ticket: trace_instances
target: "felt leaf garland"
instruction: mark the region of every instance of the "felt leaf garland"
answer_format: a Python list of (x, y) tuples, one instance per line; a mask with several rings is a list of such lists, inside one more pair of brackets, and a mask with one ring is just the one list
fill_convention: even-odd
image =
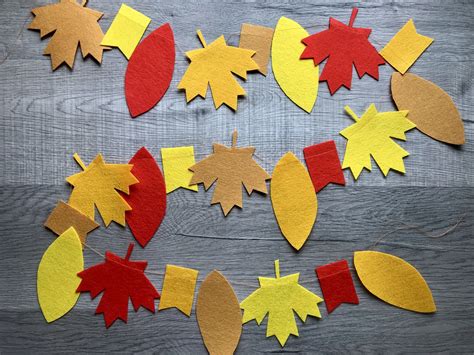
[(242, 330), (242, 316), (238, 300), (231, 285), (222, 274), (215, 270), (207, 275), (200, 288), (197, 296), (196, 307), (196, 316), (200, 331), (205, 345), (210, 355), (229, 355), (233, 354), (239, 342)]
[(306, 169), (292, 152), (288, 152), (281, 158), (275, 166), (271, 182), (271, 199), (274, 212), (281, 231), (284, 236), (287, 240), (296, 250), (300, 250), (309, 236), (316, 220), (317, 208), (318, 207), (316, 194), (310, 177)]
[(371, 172), (371, 155), (383, 173), (386, 177), (390, 169), (405, 173), (403, 158), (410, 155), (390, 138), (406, 140), (405, 132), (415, 127), (415, 124), (406, 118), (408, 111), (383, 112), (378, 113), (374, 104), (371, 104), (365, 113), (359, 119), (355, 114), (347, 105), (345, 108), (346, 112), (354, 119), (355, 123), (341, 131), (340, 134), (348, 140), (343, 163), (343, 169), (350, 168), (353, 175), (356, 181), (364, 167)]
[(73, 308), (76, 303), (79, 296), (76, 289), (79, 284), (80, 280), (77, 273), (83, 270), (84, 264), (82, 246), (80, 239), (74, 228), (70, 227), (56, 239), (53, 242), (44, 253), (38, 268), (37, 279), (37, 285), (38, 301), (43, 314), (48, 323), (52, 322), (63, 316)]
[(372, 29), (364, 28), (354, 28), (353, 26), (358, 10), (354, 8), (348, 25), (338, 21), (334, 18), (330, 18), (329, 23), (329, 29), (303, 39), (302, 42), (307, 46), (301, 55), (301, 59), (313, 59), (315, 66), (328, 59), (319, 80), (327, 82), (332, 96), (341, 86), (345, 86), (347, 89), (351, 89), (352, 73), (352, 66), (354, 65), (360, 79), (366, 73), (378, 81), (378, 66), (385, 64), (384, 60), (373, 46), (368, 39)]
[(138, 46), (133, 53), (128, 64), (125, 75), (125, 95), (130, 114), (134, 118), (150, 110), (162, 99), (169, 87), (173, 76), (175, 61), (175, 45), (173, 32), (170, 25), (166, 23), (149, 34)]
[(382, 300), (397, 307), (421, 313), (431, 313), (436, 312), (436, 307), (429, 287), (424, 279), (418, 271), (413, 266), (402, 259), (392, 255), (380, 252), (372, 251), (359, 251), (354, 253), (354, 264), (359, 278), (368, 291)]
[(112, 220), (125, 227), (125, 212), (131, 209), (127, 202), (121, 197), (117, 190), (129, 194), (129, 186), (139, 182), (131, 173), (132, 165), (126, 164), (107, 164), (103, 159), (101, 154), (97, 155), (91, 164), (87, 168), (78, 155), (74, 154), (75, 159), (84, 171), (71, 176), (66, 179), (74, 188), (70, 196), (69, 204), (92, 219), (94, 219), (96, 205), (107, 227)]
[(239, 306), (244, 310), (243, 323), (255, 319), (259, 326), (268, 313), (268, 320), (266, 337), (275, 335), (283, 348), (290, 334), (299, 336), (297, 325), (293, 313), (295, 311), (304, 323), (308, 315), (321, 318), (321, 315), (317, 304), (323, 301), (320, 297), (298, 284), (299, 277), (299, 273), (289, 275), (280, 278), (279, 260), (275, 260), (275, 267), (276, 278), (259, 277), (260, 288), (255, 291), (244, 300)]
[(144, 273), (147, 266), (147, 261), (133, 261), (129, 260), (132, 252), (134, 244), (130, 244), (125, 258), (124, 259), (108, 251), (105, 253), (105, 262), (91, 267), (77, 274), (82, 280), (76, 292), (90, 292), (92, 300), (98, 295), (103, 292), (103, 294), (95, 313), (104, 315), (105, 324), (108, 329), (118, 318), (126, 323), (128, 315), (128, 305), (129, 297), (136, 312), (142, 306), (151, 312), (155, 313), (155, 300), (161, 297)]
[(151, 240), (158, 229), (166, 213), (166, 191), (164, 179), (160, 169), (155, 160), (145, 147), (142, 147), (128, 163), (133, 166), (131, 172), (140, 182), (131, 186), (129, 195), (122, 194), (123, 199), (130, 205), (131, 210), (126, 211), (125, 218), (135, 238), (143, 248)]
[(44, 55), (50, 55), (53, 70), (57, 69), (62, 63), (66, 63), (72, 70), (74, 63), (77, 47), (80, 45), (83, 58), (90, 55), (101, 64), (102, 58), (103, 50), (108, 48), (100, 46), (104, 35), (98, 23), (99, 19), (103, 16), (103, 13), (84, 7), (87, 1), (83, 1), (82, 5), (75, 0), (60, 0), (58, 3), (35, 8), (31, 11), (35, 17), (28, 28), (34, 30), (39, 30), (41, 38), (53, 33), (51, 39), (44, 51)]
[(465, 137), (463, 121), (451, 97), (443, 90), (433, 83), (414, 74), (408, 73), (404, 75), (397, 73), (392, 73), (391, 84), (392, 97), (398, 109), (409, 111), (408, 118), (415, 123), (418, 129), (432, 138), (450, 144), (461, 145), (465, 143)]
[(317, 99), (318, 89), (319, 67), (315, 67), (310, 61), (301, 61), (300, 56), (305, 47), (301, 42), (302, 39), (308, 36), (308, 32), (296, 22), (286, 17), (281, 17), (278, 22), (274, 34), (272, 44), (272, 68), (275, 79), (286, 96), (298, 106), (310, 114)]
[(189, 185), (203, 183), (206, 190), (216, 182), (216, 185), (211, 204), (220, 203), (224, 214), (227, 215), (234, 206), (242, 207), (242, 184), (249, 195), (255, 190), (265, 194), (267, 193), (266, 180), (271, 178), (252, 158), (255, 151), (254, 147), (236, 148), (237, 132), (235, 131), (232, 136), (232, 144), (231, 148), (218, 144), (213, 145), (214, 153), (188, 169), (194, 173)]
[(189, 102), (197, 96), (206, 97), (208, 84), (210, 87), (216, 109), (225, 104), (234, 110), (237, 110), (237, 103), (238, 97), (246, 94), (245, 90), (242, 88), (232, 74), (234, 74), (246, 80), (247, 75), (247, 71), (260, 69), (258, 65), (252, 58), (256, 51), (230, 46), (227, 45), (223, 35), (209, 45), (207, 45), (199, 29), (197, 33), (204, 48), (185, 52), (191, 62), (181, 81), (178, 85), (178, 89), (186, 90), (186, 101)]

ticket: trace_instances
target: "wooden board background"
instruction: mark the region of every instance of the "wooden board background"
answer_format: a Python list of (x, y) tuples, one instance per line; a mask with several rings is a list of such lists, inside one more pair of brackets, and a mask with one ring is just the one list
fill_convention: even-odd
[[(175, 89), (188, 64), (183, 52), (200, 46), (194, 31), (199, 27), (209, 43), (223, 33), (231, 44), (238, 45), (240, 25), (246, 22), (274, 27), (280, 16), (292, 17), (312, 33), (326, 29), (329, 15), (347, 23), (353, 4), (349, 1), (211, 1), (130, 0), (126, 3), (153, 19), (147, 32), (168, 21), (174, 28), (178, 52), (173, 82), (166, 96), (151, 112), (133, 121), (129, 116), (123, 92), (123, 79), (127, 61), (117, 49), (106, 53), (101, 67), (91, 60), (83, 61), (78, 54), (73, 72), (64, 66), (52, 74), (49, 58), (41, 55), (47, 41), (40, 41), (38, 33), (25, 29), (31, 20), (30, 10), (48, 1), (0, 1), (0, 90), (2, 103), (0, 114), (0, 352), (110, 352), (205, 353), (194, 314), (188, 319), (175, 309), (152, 314), (144, 310), (135, 313), (130, 309), (128, 325), (119, 321), (106, 331), (102, 317), (93, 315), (99, 299), (91, 301), (87, 294), (81, 296), (75, 308), (61, 320), (49, 325), (43, 319), (36, 300), (36, 270), (42, 254), (55, 237), (41, 225), (59, 199), (67, 199), (71, 190), (64, 178), (79, 171), (71, 155), (77, 151), (87, 163), (100, 151), (111, 162), (127, 162), (137, 149), (145, 145), (160, 160), (160, 147), (194, 145), (199, 160), (209, 153), (213, 142), (229, 144), (232, 131), (238, 128), (240, 145), (254, 145), (262, 164), (270, 173), (279, 157), (290, 150), (302, 159), (302, 147), (334, 138), (342, 157), (346, 141), (337, 133), (352, 122), (342, 109), (347, 103), (360, 115), (372, 101), (382, 111), (395, 109), (389, 94), (389, 79), (393, 69), (388, 65), (381, 67), (379, 80), (354, 78), (352, 91), (342, 89), (331, 97), (325, 84), (321, 84), (317, 103), (310, 116), (297, 108), (280, 90), (270, 71), (268, 77), (252, 74), (243, 85), (249, 96), (240, 100), (236, 114), (224, 106), (216, 111), (210, 98), (186, 104), (184, 94)], [(451, 95), (463, 116), (467, 143), (459, 148), (441, 144), (414, 130), (401, 145), (412, 154), (405, 160), (407, 176), (391, 172), (385, 179), (375, 166), (372, 173), (364, 172), (356, 183), (346, 170), (347, 187), (332, 186), (320, 192), (318, 221), (306, 246), (296, 254), (278, 231), (269, 198), (259, 194), (244, 197), (244, 210), (233, 210), (226, 219), (218, 206), (210, 206), (211, 192), (176, 191), (168, 196), (167, 218), (147, 249), (136, 248), (133, 256), (149, 260), (149, 269), (163, 274), (167, 262), (199, 269), (199, 281), (212, 269), (221, 270), (232, 283), (241, 301), (257, 287), (257, 275), (273, 275), (273, 259), (280, 258), (283, 275), (300, 271), (303, 285), (321, 295), (313, 267), (346, 257), (351, 263), (353, 251), (369, 248), (380, 236), (402, 226), (400, 221), (419, 226), (424, 231), (400, 230), (378, 245), (377, 250), (397, 254), (417, 267), (430, 285), (439, 311), (433, 315), (420, 315), (389, 306), (367, 293), (354, 275), (361, 305), (343, 305), (329, 316), (322, 305), (323, 320), (309, 318), (305, 325), (298, 321), (300, 338), (291, 337), (283, 350), (275, 338), (265, 339), (265, 324), (258, 328), (254, 322), (245, 325), (237, 353), (286, 352), (471, 352), (474, 348), (473, 177), (474, 117), (472, 77), (473, 59), (474, 2), (470, 1), (380, 1), (359, 3), (358, 27), (373, 27), (371, 40), (379, 50), (408, 19), (413, 18), (419, 31), (436, 39), (410, 71), (436, 83)], [(123, 255), (132, 237), (129, 231), (114, 225), (107, 229), (101, 228), (89, 238), (89, 245), (101, 251), (110, 250)], [(101, 27), (107, 30), (121, 2), (91, 0), (89, 6), (105, 12)], [(445, 239), (432, 240), (422, 233), (439, 234), (464, 216), (461, 225)], [(100, 257), (86, 250), (85, 259), (87, 267), (101, 261)], [(162, 275), (151, 274), (150, 279), (161, 291)]]

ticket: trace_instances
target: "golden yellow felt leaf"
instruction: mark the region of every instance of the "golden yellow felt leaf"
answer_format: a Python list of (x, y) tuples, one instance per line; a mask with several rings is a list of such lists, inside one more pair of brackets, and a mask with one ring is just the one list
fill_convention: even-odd
[(318, 204), (316, 194), (309, 174), (307, 170), (293, 153), (288, 152), (280, 159), (276, 165), (272, 176), (271, 185), (271, 199), (274, 212), (281, 231), (284, 236), (288, 241), (296, 250), (300, 250), (309, 236), (316, 220)]
[(256, 51), (231, 46), (227, 46), (223, 35), (209, 45), (207, 45), (199, 29), (197, 33), (204, 48), (185, 52), (191, 62), (181, 81), (178, 85), (178, 89), (182, 89), (186, 91), (186, 99), (188, 103), (197, 96), (206, 97), (208, 84), (210, 88), (216, 109), (225, 104), (235, 110), (237, 109), (237, 102), (238, 96), (246, 95), (245, 91), (239, 84), (232, 74), (234, 74), (244, 79), (247, 77), (247, 71), (260, 69), (258, 65), (252, 58)]
[(45, 318), (48, 323), (56, 320), (64, 315), (73, 308), (76, 303), (79, 296), (76, 290), (80, 283), (80, 279), (76, 274), (82, 271), (84, 266), (82, 245), (78, 235), (72, 226), (53, 241), (53, 242), (44, 253), (39, 265), (37, 275), (37, 284), (38, 302)]
[(100, 45), (104, 35), (97, 21), (103, 16), (103, 13), (85, 7), (87, 1), (83, 1), (81, 5), (75, 0), (60, 0), (58, 3), (35, 8), (32, 11), (35, 17), (28, 28), (34, 30), (39, 30), (41, 38), (53, 33), (52, 37), (44, 52), (45, 55), (50, 55), (53, 71), (65, 62), (71, 69), (73, 66), (78, 45), (80, 45), (83, 58), (89, 55), (93, 57), (100, 63), (102, 60), (103, 49), (109, 49)]
[(74, 157), (84, 171), (71, 176), (65, 180), (74, 187), (68, 203), (73, 207), (93, 219), (95, 215), (95, 205), (99, 211), (106, 226), (114, 221), (125, 227), (125, 211), (132, 210), (128, 204), (120, 195), (117, 190), (129, 194), (129, 186), (139, 182), (131, 172), (133, 166), (129, 164), (106, 164), (101, 154), (96, 157), (90, 165), (86, 167), (78, 155), (74, 153)]
[(432, 313), (436, 311), (436, 307), (429, 287), (424, 279), (416, 268), (402, 259), (392, 255), (375, 251), (358, 251), (354, 253), (354, 264), (359, 278), (367, 290), (382, 300), (397, 307), (421, 313)]

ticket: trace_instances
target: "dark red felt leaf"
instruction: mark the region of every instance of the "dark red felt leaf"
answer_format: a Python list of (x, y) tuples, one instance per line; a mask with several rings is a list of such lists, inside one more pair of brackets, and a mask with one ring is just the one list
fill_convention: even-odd
[(328, 313), (330, 313), (341, 304), (344, 303), (359, 304), (359, 300), (357, 295), (349, 268), (346, 260), (341, 260), (336, 262), (321, 266), (315, 269), (321, 288)]
[(133, 167), (131, 172), (140, 182), (131, 186), (128, 195), (122, 193), (122, 196), (133, 209), (126, 212), (126, 221), (130, 228), (135, 238), (143, 248), (152, 238), (158, 229), (166, 213), (166, 193), (165, 182), (161, 171), (155, 160), (145, 147), (142, 147), (129, 162)]
[(154, 31), (141, 42), (134, 51), (129, 61), (125, 76), (125, 96), (132, 119), (148, 111), (152, 108), (159, 102), (166, 92), (170, 85), (173, 74), (175, 61), (175, 47), (173, 31), (170, 25), (166, 23)]
[(135, 311), (141, 306), (154, 313), (155, 311), (155, 300), (161, 297), (144, 273), (147, 266), (147, 261), (131, 261), (129, 260), (134, 244), (130, 244), (125, 259), (107, 251), (105, 255), (105, 262), (91, 267), (77, 274), (82, 280), (76, 292), (90, 292), (92, 299), (103, 292), (103, 295), (96, 310), (95, 314), (103, 314), (107, 329), (114, 323), (116, 319), (122, 319), (126, 324), (128, 313), (128, 301), (130, 297)]
[(319, 144), (306, 147), (303, 150), (305, 161), (313, 183), (316, 193), (317, 193), (330, 183), (345, 185), (345, 178), (341, 166), (335, 142), (331, 140)]
[(377, 80), (379, 75), (378, 66), (386, 63), (368, 39), (372, 29), (364, 28), (356, 28), (352, 27), (358, 10), (354, 7), (351, 17), (349, 25), (340, 22), (333, 18), (330, 18), (329, 25), (329, 29), (312, 35), (303, 39), (302, 42), (307, 46), (299, 59), (313, 59), (315, 65), (319, 65), (323, 61), (328, 58), (319, 80), (327, 82), (331, 95), (335, 93), (342, 85), (349, 89), (351, 88), (352, 74), (352, 64), (356, 68), (359, 78), (366, 74), (368, 74)]

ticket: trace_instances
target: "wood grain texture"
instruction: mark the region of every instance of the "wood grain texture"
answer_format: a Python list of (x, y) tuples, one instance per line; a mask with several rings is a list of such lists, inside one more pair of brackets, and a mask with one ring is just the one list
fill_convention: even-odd
[[(380, 111), (395, 110), (388, 90), (392, 68), (388, 65), (381, 67), (379, 82), (368, 77), (358, 80), (354, 72), (353, 88), (330, 96), (326, 84), (321, 84), (317, 103), (311, 115), (299, 110), (280, 90), (269, 68), (268, 77), (253, 73), (243, 85), (249, 96), (240, 100), (237, 114), (224, 106), (216, 111), (210, 98), (186, 104), (184, 94), (175, 88), (188, 66), (183, 52), (200, 46), (194, 31), (199, 27), (209, 43), (223, 33), (231, 44), (237, 45), (242, 22), (274, 27), (280, 15), (295, 19), (311, 33), (326, 29), (329, 15), (347, 23), (354, 3), (346, 1), (251, 1), (245, 2), (201, 0), (177, 1), (131, 0), (126, 3), (153, 19), (146, 34), (165, 22), (171, 22), (178, 47), (176, 68), (170, 90), (152, 111), (134, 120), (130, 119), (122, 90), (126, 61), (118, 49), (106, 52), (101, 66), (78, 55), (73, 72), (63, 67), (52, 73), (49, 57), (41, 55), (47, 41), (40, 41), (38, 33), (26, 30), (32, 8), (48, 1), (0, 1), (0, 79), (0, 289), (0, 353), (120, 352), (206, 353), (193, 312), (189, 319), (176, 310), (165, 310), (154, 315), (144, 310), (134, 313), (130, 306), (128, 325), (118, 322), (106, 331), (102, 317), (93, 315), (99, 301), (82, 294), (76, 307), (62, 319), (47, 326), (36, 300), (36, 273), (40, 257), (55, 236), (41, 225), (60, 198), (66, 200), (71, 190), (63, 179), (79, 171), (71, 155), (77, 151), (88, 164), (99, 151), (109, 162), (124, 163), (143, 145), (159, 160), (159, 148), (194, 144), (198, 161), (210, 152), (213, 141), (229, 145), (233, 129), (239, 129), (239, 145), (255, 145), (260, 164), (270, 173), (280, 157), (290, 149), (302, 160), (302, 147), (334, 138), (342, 158), (346, 141), (337, 133), (352, 123), (342, 110), (347, 103), (360, 115), (372, 101)], [(401, 227), (400, 220), (422, 227), (423, 232), (438, 234), (465, 216), (458, 228), (443, 239), (431, 239), (415, 229), (396, 231), (375, 248), (410, 261), (428, 281), (439, 309), (435, 315), (420, 315), (392, 307), (371, 296), (354, 276), (361, 305), (344, 305), (328, 316), (323, 304), (321, 321), (310, 317), (304, 325), (298, 321), (300, 338), (290, 337), (283, 351), (275, 338), (265, 339), (265, 322), (260, 328), (253, 322), (245, 324), (237, 353), (288, 352), (472, 352), (474, 320), (472, 297), (474, 290), (474, 205), (474, 129), (472, 73), (474, 3), (470, 1), (436, 2), (428, 1), (384, 1), (360, 3), (356, 26), (373, 28), (371, 40), (379, 50), (412, 17), (420, 33), (433, 37), (435, 41), (409, 71), (438, 84), (454, 99), (465, 124), (466, 144), (459, 149), (439, 143), (414, 130), (401, 145), (412, 154), (405, 160), (406, 176), (391, 172), (385, 179), (375, 166), (372, 173), (364, 172), (356, 183), (346, 170), (347, 187), (331, 186), (318, 194), (319, 208), (317, 222), (306, 245), (297, 254), (281, 235), (273, 214), (269, 197), (261, 194), (244, 195), (244, 210), (234, 210), (224, 219), (219, 206), (209, 206), (212, 192), (176, 191), (169, 195), (167, 214), (156, 236), (145, 249), (135, 248), (134, 257), (149, 260), (150, 279), (160, 291), (166, 264), (171, 263), (200, 270), (198, 285), (212, 268), (220, 270), (232, 284), (239, 299), (244, 300), (257, 286), (257, 275), (273, 275), (273, 259), (280, 258), (282, 275), (300, 271), (304, 286), (321, 295), (313, 268), (346, 257), (352, 265), (352, 251), (370, 248), (382, 235)], [(91, 232), (88, 243), (102, 253), (107, 249), (122, 255), (133, 238), (129, 230), (114, 225)], [(115, 1), (89, 0), (89, 6), (106, 13), (100, 25), (106, 30), (122, 3)], [(86, 249), (85, 262), (87, 267), (102, 260), (99, 256)]]

